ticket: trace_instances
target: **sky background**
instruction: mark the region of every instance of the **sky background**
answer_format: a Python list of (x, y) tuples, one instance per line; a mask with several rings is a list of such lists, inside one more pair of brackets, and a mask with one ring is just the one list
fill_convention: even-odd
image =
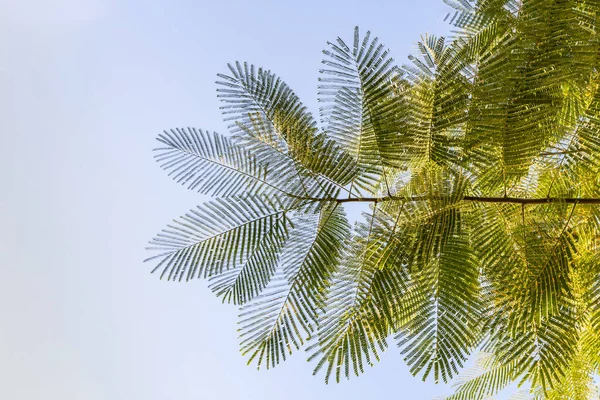
[(176, 284), (159, 280), (142, 261), (149, 255), (144, 249), (149, 239), (170, 221), (204, 200), (180, 186), (162, 172), (151, 157), (156, 135), (166, 128), (191, 126), (225, 132), (215, 91), (215, 77), (230, 61), (247, 61), (273, 70), (291, 86), (310, 109), (317, 111), (316, 88), (322, 48), (338, 36), (350, 39), (355, 25), (372, 30), (391, 50), (398, 63), (405, 62), (421, 32), (444, 33), (450, 29), (443, 20), (449, 9), (440, 0), (398, 1), (279, 1), (253, 0), (131, 2), (120, 0), (0, 0), (0, 228), (0, 399), (28, 399), (144, 400), (167, 399), (364, 399), (369, 398), (428, 399), (448, 392), (448, 387), (412, 378), (393, 343), (380, 363), (359, 378), (325, 386), (322, 376), (313, 377), (305, 354), (299, 352), (277, 369), (256, 371), (239, 355), (236, 328), (237, 309), (216, 299), (202, 280)]

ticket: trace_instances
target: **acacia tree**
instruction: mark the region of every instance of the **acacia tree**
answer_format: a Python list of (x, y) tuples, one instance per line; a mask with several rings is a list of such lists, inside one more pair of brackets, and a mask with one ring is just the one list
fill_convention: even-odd
[[(327, 43), (319, 87), (321, 128), (288, 86), (269, 71), (246, 64), (229, 65), (229, 73), (220, 75), (218, 94), (232, 134), (225, 136), (191, 128), (169, 130), (160, 135), (156, 158), (177, 182), (215, 198), (177, 219), (151, 241), (161, 278), (177, 281), (208, 277), (212, 290), (225, 301), (241, 305), (241, 352), (259, 367), (273, 367), (304, 345), (327, 380), (360, 374), (393, 340), (415, 376), (446, 381), (455, 376), (473, 350), (482, 351), (479, 370), (460, 382), (452, 399), (480, 399), (498, 392), (512, 382), (526, 383), (530, 397), (554, 399), (585, 399), (594, 395), (593, 375), (600, 372), (600, 181), (599, 2), (583, 0), (456, 0), (451, 21), (457, 28), (451, 40), (425, 35), (409, 65), (395, 66), (386, 48), (368, 33), (361, 35), (357, 27), (352, 40)], [(353, 228), (346, 219), (344, 204), (365, 202), (370, 208)]]

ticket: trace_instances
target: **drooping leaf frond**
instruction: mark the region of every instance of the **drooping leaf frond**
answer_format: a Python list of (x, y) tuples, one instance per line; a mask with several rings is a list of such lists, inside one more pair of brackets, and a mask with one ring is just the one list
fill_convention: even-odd
[(412, 319), (401, 328), (398, 338), (402, 353), (413, 374), (422, 373), (425, 380), (431, 372), (436, 381), (440, 380), (447, 381), (457, 373), (471, 351), (481, 339), (478, 333), (480, 322), (475, 316), (479, 314), (480, 303), (479, 296), (478, 267), (474, 255), (466, 244), (464, 236), (451, 239), (441, 248), (439, 258), (428, 265), (413, 278), (414, 283), (410, 286), (407, 302), (414, 308)]
[(493, 354), (479, 353), (475, 364), (476, 365), (468, 370), (464, 370), (455, 384), (456, 390), (454, 394), (444, 399), (447, 400), (482, 400), (491, 396), (495, 395), (512, 383), (516, 378), (516, 369), (514, 363), (508, 363), (494, 364)]
[(256, 296), (267, 286), (275, 272), (281, 251), (289, 236), (288, 230), (294, 227), (286, 225), (287, 219), (279, 218), (274, 221), (266, 221), (265, 232), (257, 231), (259, 239), (251, 245), (255, 246), (248, 251), (243, 263), (239, 263), (234, 267), (211, 277), (211, 288), (218, 296), (222, 296), (224, 301), (232, 301), (236, 304), (243, 304)]
[[(371, 215), (367, 224), (358, 226), (348, 248), (348, 252), (343, 259), (343, 264), (334, 277), (326, 299), (327, 307), (321, 318), (318, 335), (314, 346), (317, 350), (310, 358), (319, 358), (314, 374), (326, 365), (325, 378), (327, 382), (333, 375), (338, 383), (342, 376), (349, 377), (352, 373), (357, 376), (364, 371), (365, 365), (373, 365), (374, 360), (379, 360), (379, 353), (387, 347), (386, 339), (395, 329), (395, 317), (398, 307), (397, 300), (405, 289), (408, 273), (400, 266), (394, 268), (386, 266), (379, 250), (381, 244), (373, 234), (374, 219)], [(372, 213), (378, 213), (375, 207)]]
[(321, 209), (317, 215), (300, 220), (296, 228), (292, 233), (281, 260), (283, 268), (281, 276), (276, 285), (243, 308), (241, 315), (241, 323), (242, 354), (249, 354), (249, 363), (255, 361), (258, 367), (264, 365), (268, 368), (273, 367), (302, 345), (314, 331), (319, 309), (323, 307), (323, 296), (338, 262), (341, 245), (349, 235), (349, 227), (342, 208), (336, 204), (329, 204)]

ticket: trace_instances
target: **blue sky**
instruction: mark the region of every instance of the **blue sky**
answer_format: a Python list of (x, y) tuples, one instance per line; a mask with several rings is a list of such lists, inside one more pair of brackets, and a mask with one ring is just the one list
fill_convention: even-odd
[(409, 375), (393, 342), (380, 363), (359, 378), (326, 387), (321, 376), (313, 377), (304, 353), (298, 353), (275, 370), (259, 371), (246, 365), (238, 350), (235, 307), (223, 305), (210, 293), (205, 282), (167, 283), (150, 274), (151, 266), (143, 263), (147, 241), (172, 219), (204, 200), (174, 183), (158, 167), (151, 157), (156, 135), (165, 128), (191, 126), (225, 132), (215, 92), (215, 77), (230, 61), (247, 61), (273, 70), (293, 88), (308, 107), (317, 112), (316, 87), (322, 48), (338, 36), (350, 38), (355, 25), (372, 30), (391, 50), (398, 63), (404, 62), (422, 32), (445, 33), (450, 28), (442, 21), (449, 9), (440, 0), (414, 1), (280, 1), (252, 0), (134, 2), (119, 0), (0, 0), (0, 113), (0, 177), (4, 186), (0, 198), (0, 316), (0, 399), (147, 399), (362, 399), (369, 398), (428, 399), (448, 392), (448, 386), (423, 383)]

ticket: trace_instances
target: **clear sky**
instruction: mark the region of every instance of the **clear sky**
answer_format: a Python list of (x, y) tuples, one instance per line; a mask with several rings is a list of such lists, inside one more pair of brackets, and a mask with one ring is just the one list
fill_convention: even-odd
[(404, 62), (422, 32), (443, 33), (450, 30), (443, 20), (449, 9), (439, 0), (405, 1), (308, 0), (302, 1), (234, 0), (204, 1), (44, 0), (0, 0), (0, 182), (0, 272), (0, 399), (77, 399), (144, 400), (167, 399), (365, 399), (370, 398), (429, 399), (447, 392), (449, 387), (424, 383), (410, 376), (393, 342), (382, 361), (359, 378), (325, 386), (322, 376), (312, 377), (312, 366), (301, 351), (274, 370), (256, 372), (239, 354), (236, 333), (236, 307), (221, 304), (209, 291), (205, 282), (167, 283), (150, 274), (151, 265), (143, 263), (147, 241), (171, 220), (204, 200), (174, 183), (153, 161), (151, 149), (160, 130), (183, 125), (225, 132), (213, 83), (228, 61), (241, 60), (267, 67), (282, 77), (316, 113), (316, 85), (324, 43), (339, 36), (350, 38), (355, 25), (371, 30), (389, 47), (398, 63)]

